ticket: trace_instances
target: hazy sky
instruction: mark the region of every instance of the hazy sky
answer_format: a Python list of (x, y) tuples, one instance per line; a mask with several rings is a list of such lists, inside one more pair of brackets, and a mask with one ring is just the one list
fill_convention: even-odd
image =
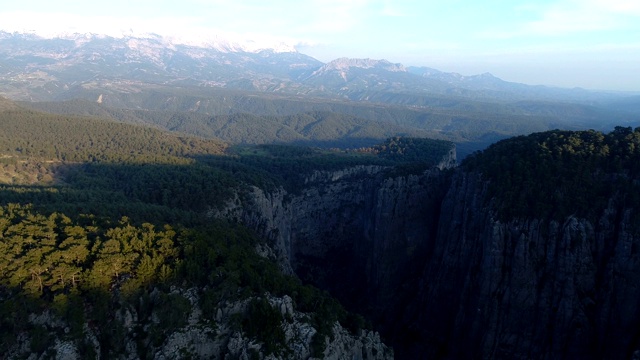
[(448, 0), (289, 0), (254, 1), (242, 0), (111, 0), (107, 1), (63, 0), (25, 0), (4, 2), (0, 16), (0, 30), (56, 30), (65, 29), (81, 32), (104, 32), (116, 30), (132, 29), (136, 32), (153, 32), (165, 35), (208, 34), (222, 33), (255, 39), (275, 39), (295, 44), (299, 51), (325, 62), (341, 57), (385, 59), (407, 65), (427, 66), (468, 75), (489, 72), (508, 81), (569, 87), (640, 91), (640, 0)]

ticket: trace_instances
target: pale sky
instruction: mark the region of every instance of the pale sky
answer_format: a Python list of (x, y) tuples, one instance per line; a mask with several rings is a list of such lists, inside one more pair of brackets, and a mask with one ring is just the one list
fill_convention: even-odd
[(594, 89), (640, 91), (640, 0), (437, 0), (273, 0), (269, 1), (235, 0), (119, 0), (97, 1), (75, 0), (25, 0), (21, 1), (3, 1), (0, 17), (0, 29), (12, 31), (20, 30), (89, 32), (106, 33), (131, 29), (135, 32), (151, 32), (163, 35), (186, 36), (219, 34), (255, 40), (277, 40), (296, 45), (297, 50), (325, 62), (341, 57), (384, 59), (410, 66), (426, 66), (445, 71), (470, 75), (489, 72), (505, 80), (533, 84)]

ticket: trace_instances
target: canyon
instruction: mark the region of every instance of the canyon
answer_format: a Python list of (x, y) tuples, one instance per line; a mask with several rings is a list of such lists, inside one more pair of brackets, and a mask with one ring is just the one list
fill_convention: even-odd
[(282, 268), (336, 296), (348, 309), (362, 313), (394, 348), (396, 358), (505, 358), (514, 359), (581, 358), (585, 359), (628, 358), (638, 355), (640, 314), (637, 310), (640, 300), (640, 275), (639, 241), (633, 205), (624, 201), (625, 195), (621, 190), (609, 199), (605, 208), (595, 210), (600, 215), (594, 219), (569, 216), (562, 219), (527, 217), (500, 219), (496, 210), (496, 198), (488, 192), (489, 181), (480, 173), (455, 166), (454, 149), (437, 166), (419, 175), (395, 175), (380, 167), (361, 167), (332, 172), (318, 172), (307, 178), (301, 193), (289, 193), (281, 188), (273, 191), (254, 190), (212, 215), (236, 219), (256, 230), (268, 243)]

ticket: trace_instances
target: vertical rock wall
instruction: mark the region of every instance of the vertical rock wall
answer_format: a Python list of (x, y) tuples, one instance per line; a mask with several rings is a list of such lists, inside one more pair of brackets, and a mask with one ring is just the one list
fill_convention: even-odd
[(213, 215), (240, 219), (269, 241), (283, 269), (295, 273), (305, 281), (330, 291), (350, 308), (375, 317), (376, 322), (389, 320), (394, 323), (397, 313), (394, 304), (402, 303), (408, 280), (417, 278), (423, 266), (423, 260), (432, 250), (438, 223), (440, 204), (448, 186), (448, 173), (445, 168), (455, 165), (455, 152), (451, 151), (443, 160), (440, 165), (419, 175), (391, 175), (386, 168), (375, 166), (361, 166), (333, 172), (316, 172), (309, 177), (301, 194), (289, 194), (283, 190), (265, 192), (256, 188), (241, 201), (237, 201), (223, 211)]
[(517, 219), (501, 222), (493, 217), (490, 205), (492, 199), (486, 197), (485, 184), (475, 174), (459, 174), (443, 203), (438, 235), (433, 256), (427, 263), (416, 303), (407, 309), (406, 319), (412, 319), (420, 341), (405, 347), (414, 358), (575, 359), (614, 359), (631, 358), (639, 348), (640, 318), (640, 237), (634, 236), (632, 211), (613, 199), (597, 221), (571, 217), (561, 221), (542, 219)]
[(500, 221), (495, 217), (485, 181), (477, 174), (457, 171), (453, 174), (435, 168), (421, 175), (391, 176), (380, 167), (360, 167), (338, 172), (313, 174), (300, 194), (288, 194), (282, 190), (266, 193), (256, 189), (246, 202), (228, 210), (269, 239), (281, 263), (304, 280), (328, 290), (350, 308), (368, 316), (394, 346), (398, 358), (445, 358), (552, 359), (560, 358), (605, 359), (631, 358), (640, 354), (640, 244), (637, 215), (623, 199), (624, 193), (612, 199), (596, 220), (573, 217), (558, 220), (529, 218), (519, 218)]

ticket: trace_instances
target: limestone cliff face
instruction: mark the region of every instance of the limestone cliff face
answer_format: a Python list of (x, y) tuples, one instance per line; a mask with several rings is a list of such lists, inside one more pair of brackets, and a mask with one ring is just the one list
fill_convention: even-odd
[[(314, 173), (306, 179), (304, 189), (298, 194), (290, 194), (283, 190), (265, 192), (256, 188), (241, 201), (232, 203), (224, 210), (212, 215), (236, 218), (258, 231), (260, 235), (268, 239), (279, 261), (284, 269), (295, 273), (304, 280), (329, 290), (344, 302), (360, 309), (380, 310), (389, 308), (389, 303), (398, 301), (397, 289), (405, 284), (406, 277), (418, 272), (423, 265), (422, 260), (431, 250), (435, 237), (440, 204), (448, 186), (446, 172), (436, 167), (419, 175), (397, 175), (380, 166), (360, 166), (339, 171)], [(455, 151), (445, 157), (439, 166), (444, 169), (455, 164)], [(378, 316), (396, 316), (377, 311)]]
[(421, 175), (393, 176), (381, 168), (362, 168), (332, 173), (317, 173), (308, 178), (306, 186), (300, 194), (288, 194), (282, 190), (266, 193), (255, 189), (243, 204), (226, 209), (268, 238), (282, 264), (302, 278), (330, 291), (349, 306), (367, 315), (393, 345), (398, 358), (502, 358), (507, 359), (598, 358), (630, 358), (640, 354), (640, 241), (636, 213), (622, 199), (614, 197), (596, 219), (572, 217), (560, 220), (524, 218), (501, 221), (496, 217), (486, 183), (480, 175), (457, 170), (454, 175), (434, 169)]
[(416, 302), (407, 307), (405, 319), (420, 340), (402, 350), (415, 358), (458, 358), (553, 359), (557, 358), (612, 359), (632, 358), (640, 347), (640, 242), (632, 210), (613, 198), (596, 221), (572, 217), (559, 221), (543, 219), (514, 219), (504, 223), (495, 219), (491, 210), (491, 199), (486, 196), (486, 184), (475, 174), (458, 174), (443, 204), (434, 254), (427, 261)]
[(449, 185), (450, 169), (456, 165), (454, 149), (434, 168), (417, 175), (402, 174), (392, 169), (375, 166), (359, 166), (336, 171), (316, 171), (307, 177), (300, 193), (288, 193), (282, 189), (266, 192), (257, 188), (233, 201), (222, 211), (212, 211), (210, 215), (237, 219), (254, 229), (266, 240), (273, 252), (263, 248), (262, 254), (276, 258), (286, 272), (294, 273), (306, 282), (327, 290), (348, 308), (368, 317), (387, 338), (397, 330), (403, 334), (405, 325), (399, 321), (407, 304), (415, 301), (415, 285), (424, 266), (424, 260), (431, 255), (436, 237), (441, 204)]

